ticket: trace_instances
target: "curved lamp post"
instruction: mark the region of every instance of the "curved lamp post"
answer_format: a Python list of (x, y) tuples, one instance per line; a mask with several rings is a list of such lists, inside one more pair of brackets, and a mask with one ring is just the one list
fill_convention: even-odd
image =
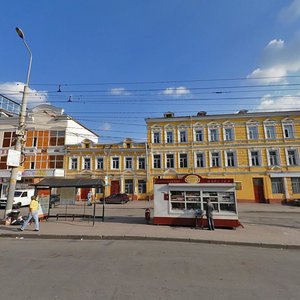
[[(16, 131), (16, 137), (15, 150), (21, 153), (22, 148), (25, 140), (25, 129), (26, 125), (25, 123), (26, 119), (27, 101), (27, 92), (30, 76), (32, 60), (32, 53), (25, 39), (24, 33), (21, 29), (17, 27), (16, 30), (17, 33), (22, 40), (29, 54), (29, 64), (27, 74), (26, 82), (24, 86), (21, 105), (21, 109), (19, 117), (19, 123), (18, 128)], [(6, 209), (5, 213), (6, 215), (11, 212), (13, 206), (13, 202), (17, 179), (18, 177), (19, 166), (12, 166), (7, 199)]]

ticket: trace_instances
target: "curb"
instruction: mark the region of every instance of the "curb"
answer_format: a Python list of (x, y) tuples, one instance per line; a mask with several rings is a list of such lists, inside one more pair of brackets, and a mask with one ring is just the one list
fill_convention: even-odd
[(245, 242), (217, 240), (205, 240), (186, 238), (174, 238), (162, 237), (140, 236), (128, 236), (98, 235), (66, 235), (34, 234), (24, 234), (26, 235), (18, 234), (0, 234), (0, 238), (9, 238), (22, 239), (26, 238), (31, 239), (41, 239), (74, 240), (125, 240), (148, 241), (155, 241), (178, 242), (193, 243), (204, 244), (223, 245), (238, 246), (255, 247), (277, 249), (285, 249), (300, 250), (300, 245), (290, 244), (278, 244), (251, 242)]

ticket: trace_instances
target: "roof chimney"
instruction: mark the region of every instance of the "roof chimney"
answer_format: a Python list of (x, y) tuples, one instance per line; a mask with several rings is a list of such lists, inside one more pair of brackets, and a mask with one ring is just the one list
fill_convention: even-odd
[(172, 112), (168, 112), (164, 113), (164, 115), (165, 118), (170, 118), (174, 117), (174, 113)]
[(205, 111), (201, 111), (197, 113), (197, 116), (206, 116), (207, 112)]

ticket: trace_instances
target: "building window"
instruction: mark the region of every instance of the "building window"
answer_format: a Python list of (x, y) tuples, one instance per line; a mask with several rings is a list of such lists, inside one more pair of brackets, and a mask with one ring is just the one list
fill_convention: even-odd
[(162, 168), (161, 167), (161, 156), (160, 154), (157, 154), (153, 155), (153, 168), (158, 169)]
[(269, 125), (265, 126), (265, 129), (266, 139), (276, 139), (275, 128), (275, 126), (273, 125)]
[(197, 168), (201, 168), (205, 167), (205, 160), (204, 153), (196, 153), (196, 166)]
[(37, 137), (34, 137), (33, 140), (33, 147), (36, 147), (37, 145)]
[(158, 144), (160, 143), (160, 132), (154, 132), (153, 135), (153, 143)]
[(138, 180), (138, 192), (139, 194), (143, 194), (146, 193), (146, 181), (144, 180)]
[(185, 153), (180, 153), (179, 156), (179, 167), (182, 168), (187, 168), (188, 166), (188, 161), (187, 154)]
[(284, 138), (294, 138), (294, 130), (293, 125), (289, 125), (285, 124), (284, 126), (283, 124), (284, 132)]
[(16, 136), (15, 132), (4, 132), (3, 141), (2, 147), (11, 147), (15, 145)]
[(268, 150), (269, 161), (269, 165), (272, 166), (279, 166), (279, 164), (278, 151), (276, 150)]
[(296, 150), (292, 149), (290, 149), (288, 150), (287, 151), (288, 165), (290, 166), (294, 166), (298, 164), (298, 159)]
[(98, 157), (96, 161), (98, 171), (99, 170), (103, 170), (104, 168), (104, 158), (102, 157)]
[(225, 128), (224, 133), (224, 140), (227, 141), (232, 141), (234, 140), (233, 129), (234, 128)]
[(250, 158), (251, 166), (260, 166), (260, 155), (259, 151), (251, 151), (250, 154)]
[(292, 190), (294, 194), (299, 194), (300, 192), (300, 178), (298, 177), (293, 177), (291, 178), (292, 186)]
[(125, 193), (129, 194), (133, 194), (133, 180), (131, 179), (125, 179)]
[(50, 131), (50, 141), (49, 145), (52, 146), (60, 146), (64, 145), (65, 141), (65, 131)]
[(125, 168), (128, 169), (132, 169), (132, 157), (126, 157), (125, 160)]
[(7, 156), (1, 156), (0, 159), (0, 169), (7, 169), (8, 168), (7, 163)]
[(119, 169), (120, 167), (119, 161), (119, 157), (113, 157), (112, 160), (112, 169)]
[(60, 168), (61, 170), (63, 167), (63, 162), (64, 156), (62, 155), (53, 155), (49, 156), (49, 167), (52, 169)]
[(78, 159), (76, 158), (70, 158), (70, 160), (69, 169), (73, 170), (77, 170), (78, 166)]
[(227, 151), (225, 152), (226, 156), (226, 166), (229, 167), (235, 167), (236, 165), (235, 152), (233, 151)]
[(173, 143), (174, 139), (173, 138), (173, 132), (171, 131), (167, 131), (166, 134), (166, 143)]
[(202, 142), (203, 140), (203, 130), (201, 129), (196, 129), (195, 132), (195, 141), (198, 142)]
[(283, 181), (282, 178), (271, 178), (272, 192), (273, 194), (284, 193)]
[(174, 168), (174, 154), (166, 154), (166, 168)]
[(219, 141), (218, 140), (218, 129), (213, 128), (215, 129), (210, 129), (209, 132), (210, 141), (213, 142)]
[(83, 169), (86, 170), (90, 170), (91, 168), (91, 159), (88, 157), (84, 157), (83, 164)]
[(218, 152), (215, 152), (211, 153), (211, 167), (220, 167), (220, 153)]
[(145, 158), (143, 157), (139, 157), (138, 160), (138, 168), (141, 169), (145, 169)]
[(179, 130), (179, 139), (180, 143), (184, 143), (187, 142), (187, 132), (185, 130), (181, 130), (180, 132)]
[(35, 169), (35, 162), (30, 162), (30, 169)]
[(258, 138), (258, 130), (257, 126), (249, 126), (248, 129), (248, 139), (251, 140), (257, 140)]

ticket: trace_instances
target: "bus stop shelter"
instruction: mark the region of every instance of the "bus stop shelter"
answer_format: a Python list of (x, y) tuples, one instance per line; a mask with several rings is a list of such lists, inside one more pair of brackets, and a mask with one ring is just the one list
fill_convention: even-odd
[[(105, 184), (103, 180), (101, 179), (79, 178), (44, 178), (46, 179), (43, 179), (39, 182), (31, 185), (35, 186), (35, 188), (37, 192), (40, 190), (48, 190), (50, 191), (46, 194), (51, 194), (51, 189), (54, 188), (75, 188), (73, 189), (80, 188), (100, 188), (104, 186)], [(93, 215), (93, 225), (95, 221), (95, 219), (96, 204), (94, 200)], [(103, 211), (102, 218), (104, 221), (104, 203), (103, 206)], [(66, 218), (68, 216), (67, 212), (66, 210), (65, 214)], [(60, 214), (61, 217), (64, 214)], [(81, 217), (83, 216), (81, 215), (77, 215)], [(59, 218), (58, 214), (56, 217)], [(73, 215), (73, 220), (74, 218), (74, 213)]]

